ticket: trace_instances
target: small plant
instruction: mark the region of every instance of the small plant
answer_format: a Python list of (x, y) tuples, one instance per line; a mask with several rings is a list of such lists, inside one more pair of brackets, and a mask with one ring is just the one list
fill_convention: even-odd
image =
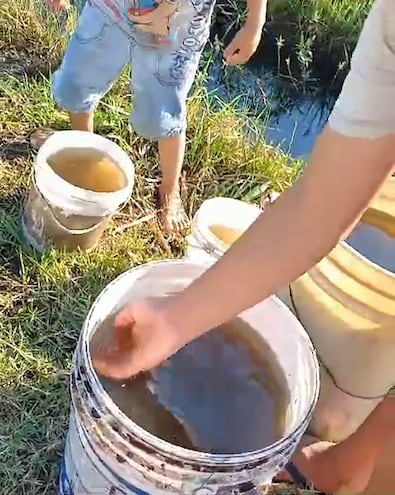
[(314, 35), (309, 35), (305, 36), (302, 32), (301, 34), (296, 49), (298, 64), (299, 64), (301, 81), (303, 85), (311, 84), (314, 79), (312, 71), (312, 67), (314, 55), (313, 52), (313, 47), (315, 39)]

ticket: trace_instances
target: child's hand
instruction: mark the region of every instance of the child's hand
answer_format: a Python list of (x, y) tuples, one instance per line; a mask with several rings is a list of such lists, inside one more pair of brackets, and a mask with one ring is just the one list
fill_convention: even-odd
[(68, 10), (69, 6), (69, 1), (67, 0), (46, 0), (47, 6), (55, 13)]
[(226, 64), (233, 65), (245, 64), (255, 52), (259, 44), (261, 37), (261, 30), (246, 24), (236, 35), (234, 38), (224, 51), (224, 57)]

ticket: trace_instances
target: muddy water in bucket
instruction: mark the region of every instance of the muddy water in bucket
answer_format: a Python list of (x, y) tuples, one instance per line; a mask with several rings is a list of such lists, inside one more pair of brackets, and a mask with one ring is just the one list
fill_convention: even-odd
[[(188, 345), (151, 373), (146, 373), (134, 379), (122, 383), (101, 379), (103, 386), (117, 405), (129, 418), (154, 435), (175, 445), (194, 450), (216, 454), (234, 454), (258, 450), (275, 442), (284, 434), (286, 411), (289, 395), (284, 374), (275, 356), (265, 341), (247, 324), (239, 318), (214, 330)], [(111, 329), (113, 319), (109, 317), (95, 334), (98, 341), (104, 337), (103, 333)]]
[(118, 191), (124, 187), (126, 183), (126, 178), (123, 172), (113, 160), (106, 154), (99, 150), (91, 148), (67, 148), (57, 152), (48, 158), (48, 163), (57, 175), (71, 184), (80, 188), (97, 192), (105, 193)]
[(208, 265), (182, 260), (151, 263), (131, 270), (121, 275), (104, 289), (87, 316), (74, 357), (71, 378), (72, 405), (70, 423), (60, 475), (61, 495), (121, 494), (126, 495), (196, 495), (255, 494), (260, 493), (256, 487), (270, 483), (273, 477), (290, 458), (309, 423), (317, 400), (319, 387), (318, 363), (311, 343), (297, 319), (276, 298), (270, 298), (242, 313), (239, 318), (187, 346), (151, 374), (144, 375), (124, 386), (101, 378), (92, 367), (91, 351), (97, 342), (104, 343), (108, 329), (112, 324), (111, 317), (129, 302), (146, 297), (159, 297), (180, 291), (203, 273)]
[(68, 250), (88, 250), (94, 247), (104, 231), (110, 218), (131, 195), (134, 182), (134, 168), (128, 156), (116, 144), (105, 138), (92, 133), (76, 131), (63, 131), (53, 134), (40, 149), (35, 160), (30, 190), (25, 206), (22, 221), (22, 226), (27, 240), (35, 248), (42, 251), (49, 247), (64, 248)]
[(210, 225), (211, 232), (225, 244), (229, 246), (236, 242), (241, 235), (243, 234), (243, 230), (225, 226), (220, 224)]

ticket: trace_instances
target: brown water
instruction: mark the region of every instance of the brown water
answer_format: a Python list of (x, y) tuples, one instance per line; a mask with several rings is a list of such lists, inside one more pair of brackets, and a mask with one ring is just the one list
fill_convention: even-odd
[(243, 230), (237, 229), (220, 224), (210, 225), (210, 231), (224, 243), (228, 245), (232, 245), (243, 234)]
[(360, 222), (348, 238), (346, 242), (361, 254), (374, 263), (395, 274), (395, 237), (390, 236), (389, 234), (378, 228), (363, 222)]
[[(114, 382), (106, 379), (101, 379), (103, 386), (121, 410), (144, 429), (173, 444), (187, 448), (206, 452), (227, 454), (246, 452), (260, 449), (278, 440), (284, 434), (288, 394), (284, 375), (275, 357), (265, 341), (250, 327), (239, 318), (232, 322), (217, 328), (185, 347), (165, 363), (150, 373), (146, 373), (125, 383)], [(99, 329), (95, 337), (101, 342), (103, 333), (111, 329), (112, 319), (108, 319)]]
[(125, 175), (118, 165), (113, 161), (104, 153), (98, 150), (91, 148), (67, 148), (57, 152), (48, 158), (48, 163), (57, 174), (69, 183), (81, 188), (97, 192), (115, 192), (126, 186), (126, 179)]

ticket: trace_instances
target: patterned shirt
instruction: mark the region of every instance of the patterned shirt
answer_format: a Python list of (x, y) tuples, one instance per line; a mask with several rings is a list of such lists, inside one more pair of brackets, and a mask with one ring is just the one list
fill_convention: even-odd
[(194, 26), (195, 34), (191, 36), (198, 41), (206, 37), (210, 24), (211, 14), (216, 0), (90, 0), (108, 15), (113, 22), (117, 22), (134, 40), (140, 44), (153, 47), (179, 45), (190, 34), (191, 26)]

